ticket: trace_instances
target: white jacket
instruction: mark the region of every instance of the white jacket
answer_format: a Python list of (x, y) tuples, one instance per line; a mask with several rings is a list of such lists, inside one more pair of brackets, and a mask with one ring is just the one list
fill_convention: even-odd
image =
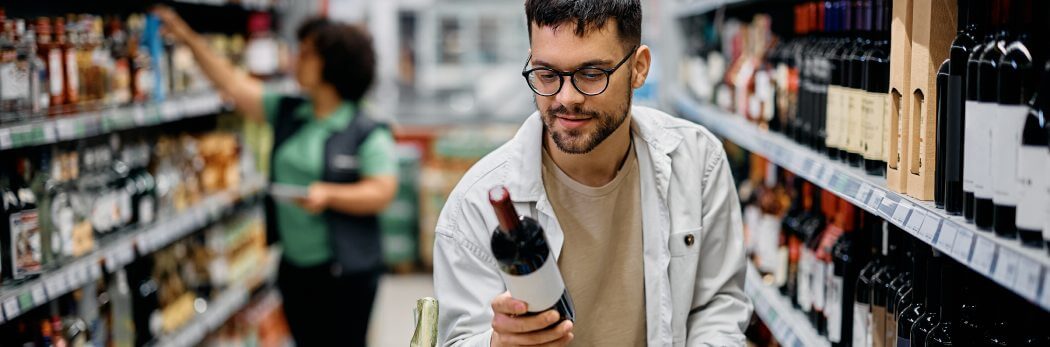
[[(751, 303), (744, 293), (745, 260), (739, 201), (722, 144), (705, 128), (653, 109), (632, 107), (632, 128), (640, 171), (647, 334), (649, 346), (745, 346), (744, 330), (751, 316)], [(513, 139), (482, 159), (469, 170), (450, 195), (437, 223), (434, 251), (434, 286), (439, 305), (438, 339), (441, 346), (489, 346), (491, 334), (491, 300), (506, 290), (490, 246), (491, 234), (497, 226), (497, 219), (487, 199), (487, 190), (498, 185), (506, 185), (519, 213), (535, 218), (545, 231), (556, 258), (560, 253), (565, 238), (546, 195), (541, 176), (543, 125), (537, 112), (527, 119)]]

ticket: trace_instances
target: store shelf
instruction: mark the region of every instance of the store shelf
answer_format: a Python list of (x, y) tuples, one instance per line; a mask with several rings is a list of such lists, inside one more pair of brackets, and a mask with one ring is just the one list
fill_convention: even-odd
[(787, 347), (827, 347), (831, 345), (828, 340), (820, 336), (803, 313), (793, 308), (791, 304), (778, 290), (763, 283), (761, 276), (753, 264), (749, 260), (746, 278), (745, 291), (752, 301), (754, 306), (755, 312), (771, 331), (780, 345)]
[(936, 208), (932, 202), (920, 201), (888, 189), (884, 178), (868, 175), (861, 170), (829, 159), (823, 155), (793, 142), (782, 135), (764, 130), (738, 116), (699, 102), (679, 88), (673, 96), (674, 106), (681, 116), (703, 125), (716, 134), (750, 151), (766, 157), (773, 163), (799, 175), (819, 186), (883, 218), (981, 274), (991, 279), (1050, 312), (1050, 256), (1042, 249), (1035, 250), (1021, 246), (1019, 241), (1002, 239), (987, 231), (980, 231), (961, 217), (948, 215), (943, 209)]
[(724, 6), (753, 0), (686, 0), (684, 1), (680, 1), (674, 13), (681, 17), (685, 17), (703, 14)]
[[(81, 139), (129, 129), (148, 127), (217, 113), (223, 109), (223, 102), (218, 93), (209, 91), (176, 96), (159, 103), (137, 104), (129, 106), (82, 112), (71, 115), (18, 124), (0, 126), (0, 151), (5, 150), (51, 144), (66, 141)], [(283, 79), (267, 83), (267, 90), (290, 91), (295, 89), (293, 81)]]
[(274, 8), (276, 5), (277, 0), (268, 1), (252, 0), (242, 0), (238, 1), (234, 0), (175, 0), (176, 3), (215, 6), (240, 6), (247, 10), (264, 11), (268, 11)]
[[(253, 296), (254, 286), (242, 284), (235, 284), (230, 286), (207, 304), (205, 309), (201, 312), (189, 323), (174, 333), (159, 338), (149, 345), (159, 347), (181, 347), (198, 346), (211, 333), (223, 326), (228, 319), (241, 310), (248, 304)], [(265, 265), (261, 267), (255, 279), (249, 282), (260, 283), (272, 282), (276, 277), (281, 251), (280, 246), (271, 246)], [(255, 294), (266, 295), (265, 291)]]
[(111, 273), (134, 261), (137, 255), (149, 254), (195, 231), (210, 225), (232, 210), (240, 200), (255, 196), (261, 192), (266, 185), (264, 179), (258, 178), (247, 182), (239, 188), (211, 195), (180, 214), (154, 224), (127, 232), (108, 240), (95, 251), (47, 272), (40, 277), (26, 282), (12, 288), (6, 288), (0, 291), (0, 303), (4, 314), (0, 316), (0, 323), (16, 318), (23, 313), (45, 304), (101, 277), (104, 272)]

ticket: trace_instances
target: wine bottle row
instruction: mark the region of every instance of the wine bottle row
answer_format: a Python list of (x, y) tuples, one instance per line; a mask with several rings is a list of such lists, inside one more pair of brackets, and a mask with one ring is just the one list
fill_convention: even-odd
[(777, 288), (832, 346), (1050, 346), (1050, 314), (1002, 288), (881, 218), (855, 206), (756, 155), (751, 155), (749, 176), (741, 184), (744, 213), (746, 243), (750, 258), (766, 282)]
[[(687, 83), (697, 96), (826, 155), (829, 159), (862, 169), (870, 175), (885, 176), (888, 188), (922, 200), (932, 200), (949, 215), (962, 215), (979, 229), (1005, 239), (1018, 239), (1025, 246), (1050, 250), (1050, 163), (1050, 131), (1044, 114), (1050, 105), (1050, 65), (1047, 55), (1050, 4), (1036, 0), (956, 0), (945, 2), (897, 0), (830, 0), (802, 2), (789, 10), (755, 15), (748, 23), (730, 18), (730, 25), (700, 26), (698, 37), (717, 37), (696, 48), (701, 54), (685, 61)], [(792, 17), (790, 29), (771, 21)]]

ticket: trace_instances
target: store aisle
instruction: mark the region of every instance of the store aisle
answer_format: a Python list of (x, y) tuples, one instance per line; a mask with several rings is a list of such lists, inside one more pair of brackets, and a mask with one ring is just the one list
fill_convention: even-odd
[(407, 346), (411, 338), (414, 327), (412, 312), (417, 298), (428, 296), (433, 296), (433, 289), (432, 274), (415, 274), (403, 275), (387, 274), (381, 280), (374, 310), (372, 315), (368, 340), (371, 347), (384, 347)]

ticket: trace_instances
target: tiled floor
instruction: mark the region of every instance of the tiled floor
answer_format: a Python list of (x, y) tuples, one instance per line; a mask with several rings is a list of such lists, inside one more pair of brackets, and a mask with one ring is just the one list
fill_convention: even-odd
[(387, 274), (381, 280), (370, 325), (368, 341), (371, 347), (401, 347), (408, 346), (414, 329), (413, 315), (416, 299), (428, 296), (433, 296), (433, 286), (431, 274), (392, 275)]

